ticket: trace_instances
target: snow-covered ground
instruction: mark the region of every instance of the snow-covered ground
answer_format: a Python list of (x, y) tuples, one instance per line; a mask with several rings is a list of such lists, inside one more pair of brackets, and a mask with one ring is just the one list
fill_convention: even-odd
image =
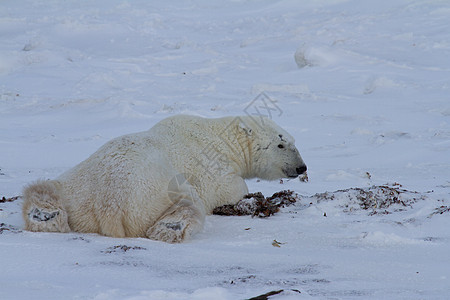
[[(127, 133), (146, 130), (165, 117), (181, 113), (213, 117), (265, 113), (264, 101), (271, 108), (272, 118), (293, 135), (308, 167), (309, 183), (289, 179), (282, 182), (248, 181), (249, 190), (269, 195), (289, 188), (302, 196), (301, 201), (268, 218), (208, 216), (204, 231), (185, 244), (167, 244), (144, 239), (118, 239), (89, 234), (55, 234), (22, 232), (21, 199), (0, 204), (0, 299), (247, 299), (272, 291), (285, 290), (271, 299), (448, 299), (450, 292), (450, 5), (447, 1), (326, 0), (308, 1), (68, 1), (4, 0), (0, 2), (0, 198), (19, 196), (24, 185), (39, 178), (53, 178), (83, 160), (109, 139)], [(407, 205), (396, 204), (384, 210), (362, 209), (356, 188), (367, 190), (384, 185), (403, 191), (400, 195)], [(257, 97), (261, 92), (276, 103)]]

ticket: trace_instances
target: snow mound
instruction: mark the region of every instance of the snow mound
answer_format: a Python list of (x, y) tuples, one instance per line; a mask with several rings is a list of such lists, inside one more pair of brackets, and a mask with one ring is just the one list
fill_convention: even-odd
[(386, 233), (379, 231), (374, 232), (364, 233), (362, 237), (363, 243), (373, 246), (383, 246), (381, 247), (390, 246), (412, 245), (421, 244), (426, 244), (426, 241), (402, 237), (396, 234), (392, 233)]
[(424, 195), (417, 192), (407, 190), (402, 188), (400, 184), (395, 184), (391, 186), (387, 185), (373, 186), (365, 188), (351, 188), (330, 192), (318, 193), (310, 197), (311, 203), (315, 202), (318, 203), (326, 201), (332, 201), (340, 208), (347, 213), (358, 211), (368, 211), (369, 215), (384, 214), (390, 214), (394, 212), (404, 211), (409, 208), (412, 208), (413, 204), (420, 200), (424, 200), (426, 198)]

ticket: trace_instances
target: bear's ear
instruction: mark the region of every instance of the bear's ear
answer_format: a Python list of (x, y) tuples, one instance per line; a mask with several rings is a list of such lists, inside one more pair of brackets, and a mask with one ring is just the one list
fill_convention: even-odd
[(247, 136), (251, 136), (252, 134), (253, 133), (251, 128), (247, 126), (244, 122), (240, 121), (238, 125), (239, 130), (243, 131)]

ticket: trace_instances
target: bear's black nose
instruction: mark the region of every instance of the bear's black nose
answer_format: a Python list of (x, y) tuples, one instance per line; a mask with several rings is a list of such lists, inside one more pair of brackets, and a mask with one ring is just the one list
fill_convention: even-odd
[(296, 171), (298, 175), (300, 175), (306, 172), (307, 170), (307, 169), (306, 165), (302, 165), (302, 166), (296, 168)]

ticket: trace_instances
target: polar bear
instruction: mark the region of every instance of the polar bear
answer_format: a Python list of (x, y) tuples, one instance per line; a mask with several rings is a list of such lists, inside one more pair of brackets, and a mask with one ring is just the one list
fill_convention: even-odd
[(211, 119), (186, 115), (178, 115), (162, 120), (148, 131), (121, 136), (109, 141), (87, 159), (54, 180), (38, 181), (26, 187), (24, 191), (23, 217), (25, 221), (25, 229), (31, 231), (96, 233), (113, 237), (143, 237), (172, 243), (181, 242), (202, 229), (205, 215), (211, 213), (214, 208), (226, 204), (235, 204), (249, 192), (244, 179), (256, 177), (267, 180), (282, 178), (294, 178), (306, 172), (307, 168), (295, 145), (294, 138), (267, 117), (240, 116)]

